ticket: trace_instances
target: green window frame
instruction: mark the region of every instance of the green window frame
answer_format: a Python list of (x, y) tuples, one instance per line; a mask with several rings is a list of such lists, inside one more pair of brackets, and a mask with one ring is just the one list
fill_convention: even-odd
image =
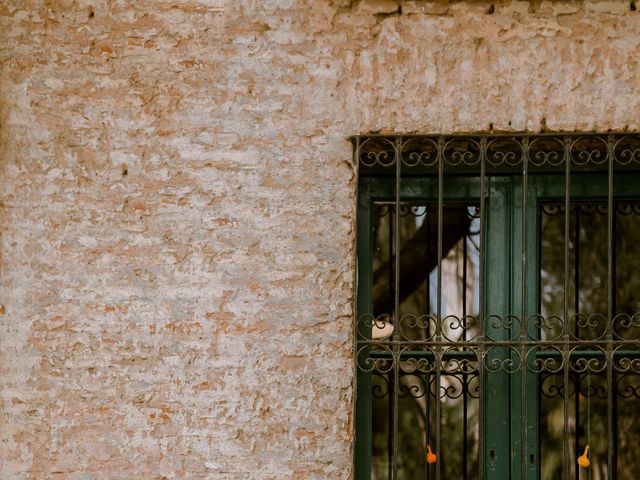
[[(629, 350), (625, 358), (637, 370), (640, 347), (635, 332), (639, 319), (631, 314), (628, 327), (635, 330), (632, 338), (620, 336), (614, 331), (612, 261), (614, 219), (607, 222), (608, 251), (606, 333), (602, 339), (571, 338), (569, 331), (569, 275), (571, 208), (576, 205), (605, 205), (611, 213), (615, 202), (634, 202), (640, 198), (640, 174), (634, 170), (640, 165), (639, 135), (564, 135), (518, 135), (354, 137), (354, 152), (359, 166), (357, 222), (357, 292), (355, 350), (357, 376), (355, 438), (355, 471), (357, 480), (372, 479), (373, 377), (381, 367), (392, 385), (401, 385), (402, 362), (412, 359), (414, 367), (422, 357), (425, 368), (427, 399), (431, 383), (437, 392), (442, 392), (443, 364), (450, 358), (473, 357), (479, 392), (475, 416), (477, 441), (473, 466), (475, 473), (465, 467), (463, 478), (518, 479), (537, 480), (544, 477), (541, 467), (541, 453), (545, 440), (541, 434), (541, 376), (544, 369), (558, 368), (566, 383), (562, 397), (562, 480), (583, 478), (574, 460), (578, 445), (570, 445), (570, 376), (576, 375), (580, 389), (580, 373), (575, 373), (576, 358), (590, 369), (606, 364), (607, 383), (614, 377), (614, 356)], [(438, 219), (436, 231), (437, 252), (435, 309), (426, 312), (426, 323), (435, 326), (432, 334), (422, 341), (408, 338), (396, 327), (389, 338), (373, 339), (372, 332), (382, 321), (402, 327), (400, 305), (402, 248), (399, 214), (403, 205), (435, 210)], [(452, 342), (443, 335), (442, 286), (446, 206), (475, 205), (479, 212), (479, 239), (478, 310), (474, 338), (467, 342)], [(545, 204), (564, 207), (562, 247), (564, 251), (564, 307), (561, 313), (562, 337), (547, 342), (542, 332), (549, 321), (541, 316), (541, 212)], [(387, 238), (391, 246), (388, 261), (394, 271), (388, 277), (395, 304), (385, 312), (374, 312), (374, 264), (376, 205), (386, 205), (399, 216)], [(382, 478), (405, 479), (398, 463), (400, 456), (401, 403), (395, 388), (388, 410), (388, 473)], [(421, 478), (443, 479), (448, 477), (441, 460), (442, 401), (435, 401), (435, 423), (430, 434), (437, 460), (432, 464), (425, 463)], [(616, 429), (611, 388), (607, 390), (606, 478), (616, 478)], [(601, 356), (604, 360), (599, 363), (588, 358)], [(427, 418), (427, 432), (433, 420)]]

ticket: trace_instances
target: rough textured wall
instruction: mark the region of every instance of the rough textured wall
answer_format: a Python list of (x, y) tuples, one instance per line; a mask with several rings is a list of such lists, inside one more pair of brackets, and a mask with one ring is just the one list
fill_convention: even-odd
[(0, 0), (0, 479), (345, 479), (351, 477), (353, 248), (355, 179), (348, 136), (368, 130), (436, 132), (495, 130), (640, 129), (640, 16), (627, 1), (469, 3), (379, 0)]

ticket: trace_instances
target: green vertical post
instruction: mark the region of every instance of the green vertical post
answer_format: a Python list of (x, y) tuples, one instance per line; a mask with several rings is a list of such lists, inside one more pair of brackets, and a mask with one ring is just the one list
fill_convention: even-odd
[[(539, 377), (529, 369), (535, 357), (525, 349), (522, 368), (511, 375), (512, 452), (512, 478), (521, 478), (522, 462), (525, 462), (525, 480), (535, 480), (539, 478), (540, 459), (538, 437), (539, 421)], [(513, 280), (511, 284), (515, 287), (522, 285), (524, 274), (524, 283), (527, 290), (526, 303), (523, 310), (522, 289), (513, 287), (511, 294), (511, 304), (514, 315), (524, 321), (537, 313), (539, 295), (538, 288), (539, 248), (538, 201), (536, 177), (530, 177), (527, 190), (527, 211), (523, 213), (523, 199), (522, 184), (514, 182), (512, 216), (517, 221), (524, 217), (527, 224), (526, 252), (527, 256), (526, 272), (522, 272), (522, 264), (517, 260), (517, 255), (512, 255)], [(512, 252), (522, 252), (522, 229), (515, 227), (513, 231)], [(527, 322), (527, 339), (537, 339), (539, 335), (535, 322)], [(520, 431), (524, 415), (524, 429), (525, 449), (520, 444)], [(521, 407), (521, 387), (523, 383), (526, 402), (524, 413)], [(523, 459), (522, 451), (526, 452)]]
[(361, 352), (357, 342), (359, 334), (363, 334), (370, 338), (371, 332), (361, 327), (361, 319), (367, 315), (373, 315), (372, 286), (373, 279), (372, 264), (373, 235), (372, 227), (371, 179), (365, 177), (359, 179), (358, 201), (357, 208), (357, 271), (358, 275), (357, 290), (356, 327), (354, 332), (356, 349), (356, 374), (357, 384), (356, 388), (355, 465), (355, 480), (370, 480), (371, 472), (372, 440), (372, 400), (371, 391), (372, 383), (371, 374), (358, 371), (358, 364), (365, 365), (370, 352), (370, 348), (364, 348)]
[[(508, 340), (510, 334), (503, 326), (509, 314), (510, 270), (508, 260), (510, 256), (509, 248), (511, 241), (511, 220), (509, 214), (511, 202), (511, 179), (503, 177), (493, 177), (488, 180), (489, 193), (486, 203), (487, 212), (486, 219), (486, 233), (487, 239), (485, 264), (489, 266), (486, 270), (485, 307), (485, 338), (500, 341)], [(481, 417), (484, 424), (485, 439), (479, 439), (484, 442), (484, 479), (509, 480), (510, 458), (509, 374), (503, 371), (501, 363), (508, 359), (508, 349), (500, 347), (487, 348), (485, 358), (484, 413)]]

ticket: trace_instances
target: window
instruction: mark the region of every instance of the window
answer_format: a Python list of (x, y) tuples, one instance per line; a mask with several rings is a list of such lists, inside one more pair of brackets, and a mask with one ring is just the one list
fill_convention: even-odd
[(632, 479), (640, 468), (640, 288), (635, 262), (640, 258), (640, 134), (543, 134), (539, 135), (413, 136), (358, 136), (353, 139), (358, 169), (358, 274), (356, 348), (357, 387), (355, 457), (356, 479), (488, 479), (505, 480)]

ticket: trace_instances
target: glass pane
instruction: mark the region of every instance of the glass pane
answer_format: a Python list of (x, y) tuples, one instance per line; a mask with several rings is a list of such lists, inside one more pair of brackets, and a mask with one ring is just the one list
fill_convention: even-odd
[[(588, 443), (591, 479), (605, 479), (607, 470), (607, 411), (612, 408), (614, 416), (614, 448), (616, 478), (633, 478), (640, 467), (640, 458), (631, 447), (640, 441), (639, 421), (640, 403), (638, 395), (640, 363), (640, 351), (624, 347), (615, 350), (613, 364), (614, 372), (611, 385), (607, 385), (604, 343), (610, 328), (616, 340), (640, 339), (640, 323), (637, 315), (640, 310), (640, 278), (635, 271), (635, 263), (640, 253), (640, 203), (615, 203), (613, 263), (613, 319), (608, 319), (608, 242), (607, 238), (608, 210), (605, 203), (583, 203), (571, 205), (569, 217), (568, 314), (568, 333), (575, 346), (571, 351), (569, 385), (564, 385), (562, 372), (544, 371), (540, 375), (540, 420), (541, 476), (543, 480), (561, 478), (563, 457), (563, 399), (567, 388), (569, 399), (570, 470), (572, 478), (586, 478), (586, 470), (578, 468), (576, 460)], [(562, 340), (564, 316), (564, 234), (565, 214), (563, 204), (551, 204), (540, 207), (540, 311), (542, 316), (540, 338), (551, 342)], [(561, 347), (551, 345), (540, 349), (547, 357), (560, 354)], [(606, 403), (610, 387), (614, 392), (612, 406)]]
[[(477, 334), (479, 246), (479, 222), (477, 205), (472, 204), (445, 204), (443, 210), (441, 322), (443, 348), (446, 352), (441, 367), (439, 394), (432, 347), (416, 344), (403, 350), (400, 366), (400, 383), (397, 387), (398, 397), (398, 478), (417, 479), (435, 478), (435, 466), (426, 463), (427, 446), (435, 450), (436, 402), (441, 402), (441, 451), (437, 453), (442, 466), (442, 480), (473, 478), (478, 467), (478, 426), (477, 417), (479, 389), (475, 353), (469, 349), (445, 345), (449, 342), (474, 339)], [(372, 336), (382, 340), (393, 331), (386, 325), (392, 321), (395, 302), (394, 281), (395, 248), (394, 241), (395, 221), (399, 222), (400, 240), (399, 325), (391, 325), (400, 340), (433, 341), (437, 323), (437, 267), (438, 217), (436, 204), (403, 204), (397, 213), (393, 204), (377, 202), (374, 206), (374, 316), (379, 319), (373, 327)], [(389, 479), (390, 475), (393, 441), (393, 372), (381, 368), (372, 377), (373, 416), (372, 423), (372, 479)], [(380, 356), (390, 355), (387, 348), (376, 346), (373, 354)]]

